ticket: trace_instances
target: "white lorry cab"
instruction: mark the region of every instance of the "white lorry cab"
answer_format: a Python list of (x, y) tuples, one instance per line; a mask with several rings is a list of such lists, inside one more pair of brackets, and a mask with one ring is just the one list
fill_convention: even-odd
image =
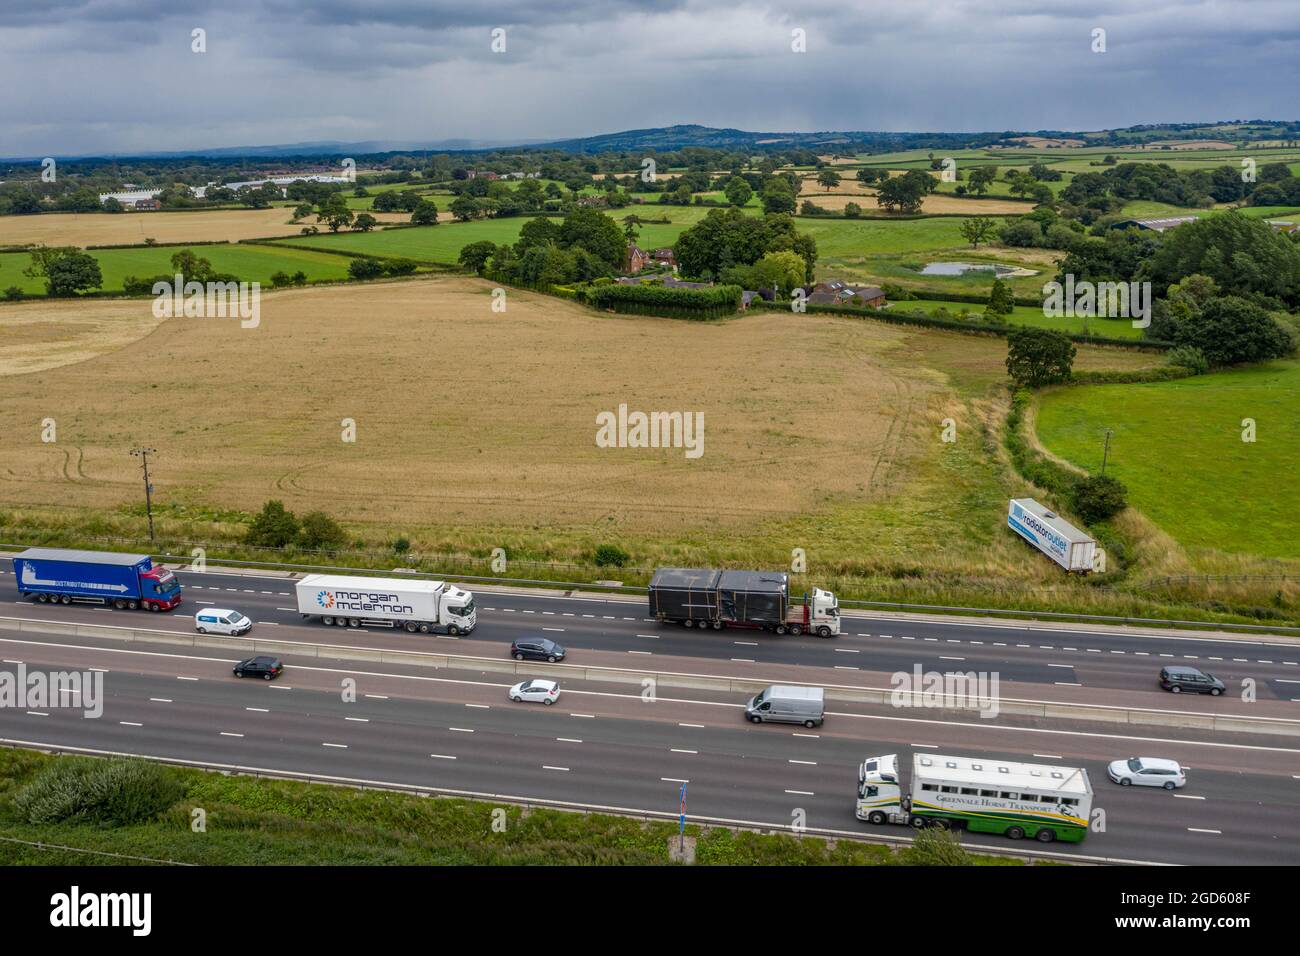
[(888, 823), (1003, 834), (1014, 840), (1030, 836), (1042, 842), (1079, 842), (1087, 835), (1093, 792), (1086, 769), (1010, 761), (999, 758), (949, 756), (926, 753), (914, 755), (909, 787), (901, 780), (897, 755), (870, 757), (859, 766), (856, 817), (877, 825)]
[(409, 632), (467, 634), (476, 627), (476, 610), (472, 593), (458, 588), (448, 582), (313, 574), (300, 579), (295, 586), (298, 609), (304, 618), (335, 626), (354, 627), (365, 625), (402, 628)]

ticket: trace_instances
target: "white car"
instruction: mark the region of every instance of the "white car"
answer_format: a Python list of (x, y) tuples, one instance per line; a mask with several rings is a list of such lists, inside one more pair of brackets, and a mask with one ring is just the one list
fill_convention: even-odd
[(547, 705), (551, 705), (559, 698), (560, 690), (557, 682), (551, 680), (533, 679), (516, 684), (510, 688), (508, 695), (510, 700), (515, 702), (528, 701), (535, 702), (539, 701)]
[(239, 636), (251, 630), (253, 623), (249, 618), (236, 610), (216, 608), (207, 608), (196, 612), (195, 617), (196, 630), (201, 634), (212, 633)]
[(1155, 786), (1170, 790), (1183, 787), (1186, 783), (1186, 773), (1176, 761), (1162, 758), (1142, 757), (1133, 757), (1126, 760), (1117, 760), (1108, 765), (1108, 774), (1113, 781), (1121, 785)]

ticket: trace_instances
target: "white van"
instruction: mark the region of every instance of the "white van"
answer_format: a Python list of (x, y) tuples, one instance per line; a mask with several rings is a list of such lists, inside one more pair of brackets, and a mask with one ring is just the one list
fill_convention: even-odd
[(249, 618), (236, 610), (215, 608), (209, 608), (197, 612), (195, 616), (195, 628), (200, 634), (212, 633), (239, 636), (250, 631), (253, 623)]
[(820, 726), (824, 718), (824, 692), (822, 688), (785, 685), (770, 685), (746, 704), (746, 716), (752, 723), (773, 722), (802, 724), (809, 728)]

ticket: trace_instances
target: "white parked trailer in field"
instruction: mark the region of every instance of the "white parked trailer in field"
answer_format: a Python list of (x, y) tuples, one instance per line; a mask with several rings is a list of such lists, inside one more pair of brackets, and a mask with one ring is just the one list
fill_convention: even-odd
[(1010, 499), (1008, 526), (1019, 535), (1064, 568), (1067, 572), (1088, 573), (1094, 570), (1098, 553), (1094, 539), (1033, 499)]
[(363, 624), (402, 627), (411, 632), (443, 632), (454, 635), (468, 633), (476, 626), (476, 611), (472, 594), (446, 582), (411, 579), (393, 579), (315, 574), (306, 576), (297, 582), (295, 588), (299, 613), (328, 625), (358, 627)]

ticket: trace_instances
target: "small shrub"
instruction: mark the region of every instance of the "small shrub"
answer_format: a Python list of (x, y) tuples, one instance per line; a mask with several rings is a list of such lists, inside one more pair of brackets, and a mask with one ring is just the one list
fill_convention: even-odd
[(625, 551), (616, 545), (608, 544), (603, 544), (596, 549), (594, 557), (595, 564), (600, 567), (608, 567), (612, 566), (623, 567), (630, 559), (630, 555)]
[(5, 299), (10, 301), (14, 301), (22, 299), (24, 294), (22, 290), (16, 286), (10, 286), (4, 290), (3, 294)]
[(1106, 520), (1124, 510), (1127, 506), (1126, 496), (1127, 490), (1123, 483), (1110, 476), (1098, 475), (1079, 479), (1075, 484), (1072, 495), (1072, 510), (1089, 524)]
[(970, 856), (961, 845), (956, 835), (952, 831), (936, 828), (926, 828), (917, 832), (912, 844), (899, 853), (899, 863), (910, 866), (963, 866), (972, 864)]
[(1210, 367), (1209, 362), (1202, 350), (1196, 347), (1187, 345), (1181, 345), (1172, 349), (1167, 353), (1166, 360), (1168, 365), (1189, 369), (1196, 375), (1206, 374)]
[(410, 541), (405, 537), (400, 537), (393, 542), (392, 547), (393, 551), (399, 554), (404, 554), (408, 552), (410, 548)]
[(103, 761), (86, 758), (58, 760), (50, 764), (13, 797), (13, 807), (21, 819), (31, 824), (85, 822), (117, 827), (134, 825), (156, 817), (183, 797), (185, 789), (172, 771), (160, 765), (140, 760), (119, 760)]

